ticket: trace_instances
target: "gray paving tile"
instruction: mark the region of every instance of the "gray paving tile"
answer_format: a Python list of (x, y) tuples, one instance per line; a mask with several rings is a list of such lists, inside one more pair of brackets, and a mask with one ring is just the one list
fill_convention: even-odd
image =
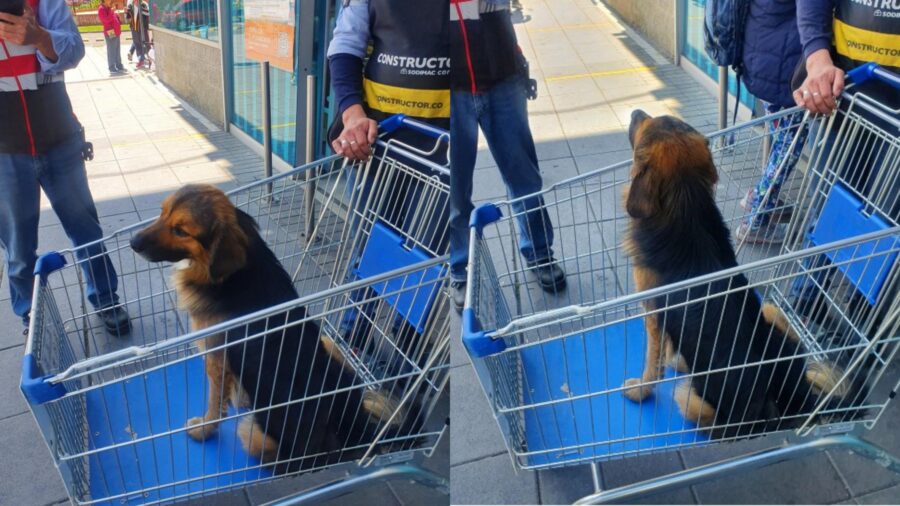
[(503, 453), (506, 449), (501, 434), (472, 366), (463, 366), (454, 369), (451, 375), (451, 415), (450, 446), (451, 464), (461, 463)]
[[(870, 460), (851, 454), (845, 450), (833, 450), (829, 452), (837, 468), (846, 479), (851, 490), (854, 495), (863, 495), (875, 490), (900, 483), (900, 476), (885, 469)], [(878, 423), (872, 430), (865, 433), (862, 438), (883, 448), (896, 456), (900, 455), (900, 403), (892, 402), (888, 407)]]
[[(8, 348), (23, 345), (26, 340), (22, 333), (24, 328), (20, 318), (13, 313), (12, 307), (8, 296), (4, 300), (0, 301), (0, 349)], [(2, 289), (4, 293), (8, 294), (8, 288), (5, 283)], [(21, 365), (19, 363), (14, 369), (19, 369)], [(18, 384), (18, 379), (16, 379), (16, 384)]]
[(865, 495), (856, 498), (857, 504), (896, 504), (900, 503), (900, 485), (897, 485)]
[(221, 492), (214, 495), (198, 497), (183, 503), (187, 506), (203, 506), (213, 504), (216, 506), (250, 506), (251, 504), (244, 490)]
[[(17, 346), (0, 351), (0, 419), (23, 413), (28, 409), (24, 399), (19, 388), (22, 366), (22, 358), (24, 351), (24, 346)], [(21, 339), (21, 333), (19, 335)]]
[[(802, 458), (790, 460), (754, 470), (740, 472), (695, 486), (694, 490), (701, 503), (735, 504), (758, 503), (832, 503), (848, 499), (850, 495), (833, 466), (824, 454), (816, 454)], [(779, 439), (763, 437), (740, 442), (716, 444), (701, 448), (682, 452), (686, 467), (691, 468), (739, 455), (778, 445)]]
[[(387, 484), (404, 506), (444, 506), (449, 505), (450, 499), (449, 491), (441, 491), (424, 487), (420, 485), (400, 480), (395, 480)], [(416, 458), (416, 462), (426, 469), (449, 479), (450, 473), (450, 449), (449, 438), (446, 433), (430, 458), (426, 458), (420, 455)]]
[(629, 149), (628, 137), (626, 133), (619, 131), (608, 131), (594, 134), (572, 137), (567, 140), (572, 151), (573, 156), (577, 157), (594, 154), (614, 152)]
[(470, 362), (466, 351), (462, 343), (461, 334), (461, 320), (457, 315), (452, 315), (451, 318), (450, 329), (451, 343), (450, 347), (451, 357), (451, 367), (455, 367), (469, 364)]
[(17, 505), (35, 505), (55, 503), (65, 500), (67, 495), (51, 458), (50, 452), (44, 443), (32, 416), (28, 413), (0, 420), (0, 446), (3, 450), (0, 454), (0, 497), (0, 504)]
[[(603, 482), (604, 489), (611, 489), (659, 477), (682, 470), (683, 468), (681, 460), (677, 452), (663, 453), (637, 456), (601, 463), (601, 478)], [(695, 504), (694, 497), (689, 488), (685, 487), (667, 492), (637, 497), (626, 502), (632, 504)]]
[[(313, 488), (317, 485), (346, 477), (346, 468), (332, 469), (295, 477), (286, 478), (248, 488), (246, 492), (252, 505), (257, 505), (284, 497)], [(380, 483), (361, 488), (343, 496), (327, 501), (316, 503), (321, 505), (334, 506), (366, 506), (374, 504), (389, 506), (401, 506), (387, 484)]]
[(539, 501), (536, 472), (522, 471), (515, 473), (508, 456), (504, 454), (457, 466), (451, 467), (451, 501), (453, 505), (476, 504), (535, 504)]
[(570, 504), (594, 492), (591, 473), (589, 465), (587, 465), (537, 471), (540, 494), (541, 504)]

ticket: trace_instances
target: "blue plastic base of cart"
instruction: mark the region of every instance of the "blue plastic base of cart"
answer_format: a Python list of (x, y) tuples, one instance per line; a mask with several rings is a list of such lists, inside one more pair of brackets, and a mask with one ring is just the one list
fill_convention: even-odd
[[(866, 214), (863, 202), (842, 183), (836, 183), (830, 192), (820, 213), (815, 227), (808, 236), (812, 244), (821, 245), (864, 234), (890, 229), (892, 224), (876, 214)], [(880, 292), (896, 260), (897, 239), (893, 236), (856, 244), (826, 253), (827, 257), (837, 264), (846, 277), (851, 281), (871, 305), (876, 304)], [(855, 257), (861, 260), (852, 261)]]
[(94, 501), (129, 493), (122, 502), (118, 497), (102, 504), (139, 504), (162, 500), (211, 489), (237, 485), (270, 477), (269, 469), (250, 469), (259, 465), (259, 461), (246, 453), (236, 435), (237, 418), (221, 423), (217, 433), (202, 443), (195, 441), (184, 431), (131, 444), (135, 440), (183, 428), (188, 418), (203, 415), (207, 404), (208, 390), (203, 360), (198, 357), (90, 392), (87, 396), (87, 412), (92, 448), (104, 448), (116, 444), (126, 445), (115, 449), (105, 450), (90, 457), (90, 489)]
[[(406, 274), (372, 285), (372, 289), (379, 294), (383, 295), (387, 294), (386, 299), (419, 333), (423, 332), (440, 284), (436, 282), (442, 275), (442, 268), (437, 265), (412, 273)], [(404, 246), (405, 241), (400, 235), (382, 222), (377, 222), (373, 226), (367, 243), (356, 272), (361, 279), (379, 275), (394, 270), (410, 266), (433, 258), (429, 253), (416, 247), (409, 249)]]
[[(625, 398), (622, 391), (527, 410), (524, 416), (529, 464), (539, 466), (565, 463), (566, 461), (610, 458), (623, 453), (664, 448), (670, 446), (701, 443), (710, 439), (704, 432), (696, 430), (697, 426), (683, 418), (674, 400), (675, 380), (657, 384), (653, 394), (638, 404)], [(521, 353), (524, 373), (524, 400), (526, 404), (563, 400), (620, 387), (627, 378), (639, 378), (643, 369), (646, 340), (643, 320), (638, 319), (524, 349)], [(675, 371), (667, 370), (666, 378), (676, 378)], [(562, 453), (558, 448), (577, 447)]]

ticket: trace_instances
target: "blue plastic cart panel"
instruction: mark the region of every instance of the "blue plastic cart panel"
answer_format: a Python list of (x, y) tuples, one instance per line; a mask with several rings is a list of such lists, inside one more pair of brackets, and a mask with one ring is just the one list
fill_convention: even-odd
[[(378, 294), (393, 293), (385, 298), (418, 332), (422, 333), (432, 304), (437, 294), (439, 284), (434, 282), (442, 276), (442, 267), (434, 266), (422, 270), (401, 276), (371, 286)], [(429, 253), (418, 248), (407, 249), (401, 236), (383, 223), (377, 222), (373, 227), (357, 269), (357, 274), (362, 278), (366, 278), (415, 264), (433, 258)]]
[[(896, 237), (886, 237), (826, 253), (830, 260), (836, 263), (843, 263), (839, 267), (846, 277), (851, 281), (870, 304), (874, 305), (897, 256), (896, 252), (885, 253), (896, 248), (897, 241)], [(828, 196), (813, 231), (809, 235), (810, 241), (816, 246), (890, 228), (890, 224), (877, 215), (868, 216), (862, 212), (864, 207), (862, 202), (849, 190), (840, 183), (834, 186)], [(861, 258), (857, 262), (848, 262), (855, 258)]]
[[(557, 450), (530, 456), (530, 465), (544, 465), (582, 459), (601, 459), (621, 453), (708, 441), (708, 435), (701, 431), (692, 432), (698, 426), (683, 418), (673, 398), (676, 380), (657, 384), (653, 394), (639, 404), (625, 398), (621, 391), (527, 410), (524, 417), (526, 431), (527, 451), (532, 452), (581, 445), (585, 447), (562, 452)], [(523, 396), (526, 404), (563, 400), (622, 386), (626, 378), (639, 378), (643, 369), (646, 340), (643, 320), (637, 319), (521, 350), (524, 369)], [(667, 369), (666, 378), (675, 378), (676, 372)], [(641, 437), (641, 439), (612, 443), (618, 440)]]
[[(93, 500), (99, 500), (120, 494), (137, 492), (160, 486), (165, 488), (129, 495), (126, 502), (115, 499), (100, 504), (141, 504), (179, 496), (189, 493), (264, 479), (272, 475), (268, 469), (245, 469), (258, 466), (260, 462), (246, 453), (236, 435), (236, 425), (240, 419), (233, 419), (221, 424), (217, 434), (202, 443), (194, 441), (184, 431), (105, 451), (90, 456), (90, 487)], [(183, 428), (188, 418), (203, 415), (207, 405), (208, 387), (202, 358), (198, 357), (129, 380), (89, 392), (87, 396), (87, 413), (92, 448), (102, 448)]]

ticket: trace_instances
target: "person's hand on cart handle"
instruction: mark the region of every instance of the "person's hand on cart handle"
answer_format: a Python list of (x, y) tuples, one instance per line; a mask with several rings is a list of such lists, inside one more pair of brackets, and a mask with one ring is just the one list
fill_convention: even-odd
[(795, 91), (793, 95), (796, 103), (814, 113), (829, 114), (836, 108), (836, 97), (839, 97), (844, 87), (844, 72), (834, 65), (828, 49), (821, 49), (810, 54), (806, 61), (807, 76), (800, 88)]
[(55, 62), (58, 58), (51, 39), (49, 32), (40, 26), (32, 9), (26, 4), (24, 8), (24, 14), (21, 16), (0, 12), (0, 39), (22, 46), (35, 46), (38, 51), (51, 62)]
[(336, 153), (352, 160), (367, 160), (371, 155), (371, 147), (377, 138), (378, 126), (375, 120), (368, 118), (361, 105), (357, 104), (347, 108), (342, 115), (344, 128), (339, 137), (331, 144)]

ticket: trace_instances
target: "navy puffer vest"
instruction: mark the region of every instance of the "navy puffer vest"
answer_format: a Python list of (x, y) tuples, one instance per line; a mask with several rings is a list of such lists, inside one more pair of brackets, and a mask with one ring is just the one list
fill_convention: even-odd
[(757, 98), (776, 105), (786, 107), (794, 105), (790, 85), (792, 75), (802, 55), (802, 49), (797, 24), (795, 0), (752, 0), (747, 21), (743, 50), (744, 75), (743, 80), (748, 90)]

